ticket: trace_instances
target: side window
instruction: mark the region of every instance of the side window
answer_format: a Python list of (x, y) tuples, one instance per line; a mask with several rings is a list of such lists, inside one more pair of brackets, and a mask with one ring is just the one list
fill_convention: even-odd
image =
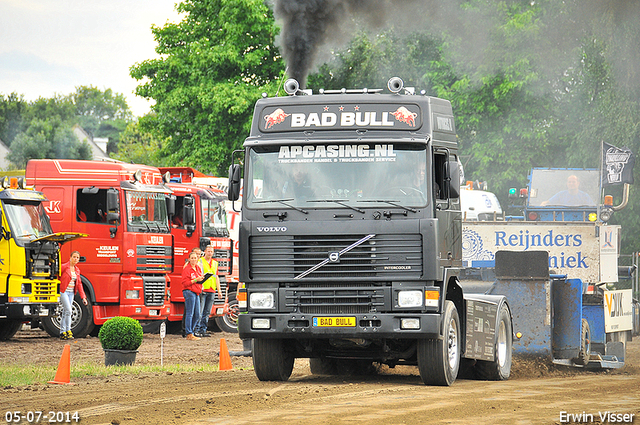
[(184, 196), (177, 196), (175, 202), (175, 214), (171, 220), (171, 224), (173, 228), (184, 228), (183, 218), (183, 214)]
[(78, 189), (76, 193), (76, 204), (77, 208), (76, 213), (76, 218), (78, 222), (107, 223), (106, 208), (106, 189), (84, 188), (86, 189)]
[(434, 174), (434, 194), (436, 199), (446, 199), (444, 192), (444, 179), (445, 171), (446, 155), (437, 153), (435, 153), (434, 156), (433, 166)]

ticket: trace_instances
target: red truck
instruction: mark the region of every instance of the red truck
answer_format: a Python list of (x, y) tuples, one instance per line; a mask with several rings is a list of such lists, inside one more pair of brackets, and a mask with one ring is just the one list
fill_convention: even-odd
[[(172, 218), (172, 232), (174, 239), (174, 267), (171, 276), (171, 288), (170, 292), (171, 310), (169, 321), (174, 322), (181, 321), (184, 309), (184, 300), (181, 289), (181, 273), (189, 253), (193, 248), (198, 247), (203, 250), (208, 245), (214, 245), (214, 258), (219, 264), (218, 270), (223, 297), (216, 296), (211, 314), (220, 330), (227, 332), (237, 332), (237, 319), (238, 309), (236, 297), (237, 281), (231, 278), (233, 267), (233, 242), (229, 236), (225, 203), (227, 197), (225, 192), (217, 188), (193, 184), (193, 177), (206, 175), (190, 167), (160, 167), (160, 173), (169, 173), (170, 181), (167, 185), (173, 192), (175, 199), (175, 214)], [(178, 290), (173, 289), (177, 285)]]
[[(119, 162), (44, 159), (29, 161), (25, 172), (27, 183), (45, 194), (48, 200), (45, 205), (54, 232), (79, 232), (89, 236), (65, 244), (61, 251), (61, 261), (66, 262), (72, 251), (80, 251), (81, 258), (82, 283), (89, 302), (86, 307), (77, 296), (74, 301), (71, 330), (75, 336), (82, 337), (91, 333), (96, 326), (115, 316), (128, 316), (141, 321), (164, 320), (169, 316), (168, 285), (173, 263), (173, 243), (166, 200), (171, 194), (157, 168)], [(43, 319), (43, 327), (52, 336), (59, 335), (59, 317), (54, 315)]]

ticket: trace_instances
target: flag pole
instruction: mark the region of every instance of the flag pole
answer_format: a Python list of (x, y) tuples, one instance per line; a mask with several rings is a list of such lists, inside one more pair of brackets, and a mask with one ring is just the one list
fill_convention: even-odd
[(603, 183), (604, 173), (606, 170), (606, 168), (603, 169), (604, 163), (604, 140), (601, 140), (600, 159), (599, 166), (600, 172), (599, 185), (600, 197), (599, 201), (597, 205), (597, 220), (600, 220), (601, 215), (601, 208), (602, 202), (604, 195), (604, 188)]

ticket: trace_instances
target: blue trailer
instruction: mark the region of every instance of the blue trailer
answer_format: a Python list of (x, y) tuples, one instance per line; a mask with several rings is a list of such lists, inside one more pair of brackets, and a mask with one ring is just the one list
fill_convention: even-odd
[(615, 368), (624, 365), (625, 343), (631, 340), (634, 316), (632, 290), (619, 280), (619, 275), (630, 275), (635, 270), (618, 266), (621, 226), (607, 224), (614, 212), (624, 207), (628, 198), (628, 184), (623, 189), (623, 201), (617, 207), (609, 203), (601, 204), (600, 172), (596, 169), (585, 170), (537, 168), (530, 173), (528, 189), (512, 192), (522, 199), (521, 215), (510, 215), (503, 221), (463, 222), (463, 263), (468, 268), (494, 271), (495, 281), (487, 293), (506, 296), (512, 309), (514, 330), (520, 337), (514, 343), (515, 353), (548, 356), (556, 363), (584, 367)]

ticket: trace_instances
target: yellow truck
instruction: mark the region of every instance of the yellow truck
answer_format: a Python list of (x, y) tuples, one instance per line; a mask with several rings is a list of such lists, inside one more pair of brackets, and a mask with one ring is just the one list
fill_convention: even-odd
[(0, 195), (0, 341), (12, 338), (24, 323), (30, 323), (32, 327), (38, 325), (41, 318), (55, 314), (59, 300), (59, 281), (58, 277), (60, 265), (59, 250), (62, 243), (85, 235), (75, 233), (53, 233), (46, 210), (48, 199), (40, 192), (26, 188), (22, 177), (6, 177), (1, 180)]

